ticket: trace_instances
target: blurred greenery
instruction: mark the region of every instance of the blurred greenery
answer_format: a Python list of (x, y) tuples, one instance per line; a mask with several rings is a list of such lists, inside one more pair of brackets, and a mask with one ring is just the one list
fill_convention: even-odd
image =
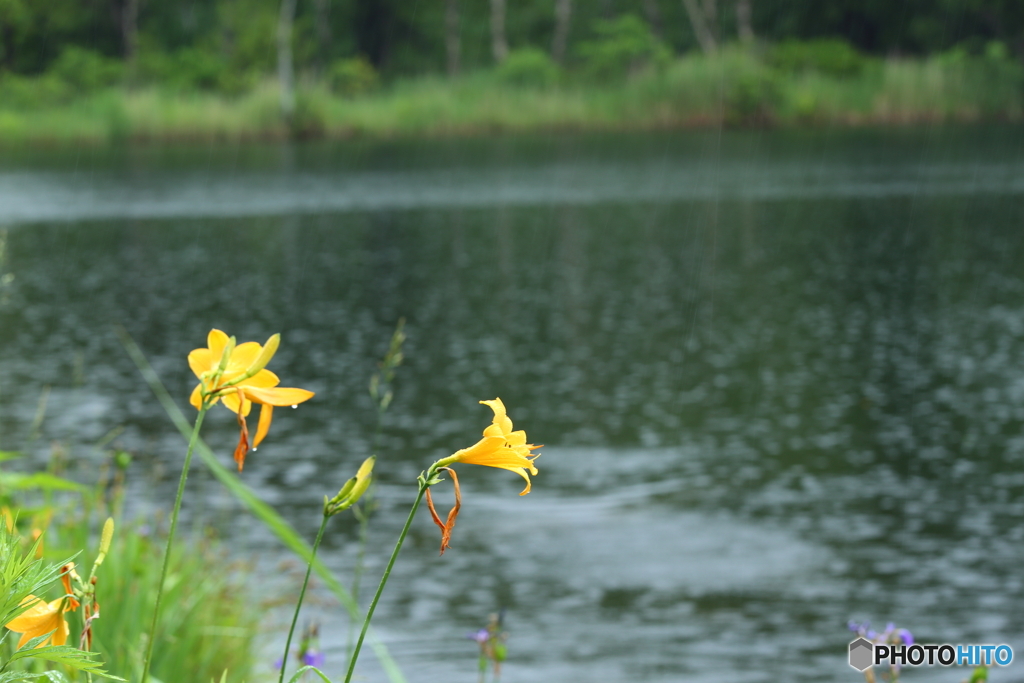
[[(637, 128), (706, 124), (752, 125), (1009, 119), (1019, 117), (1024, 63), (1024, 4), (1014, 0), (910, 0), (906, 3), (855, 0), (771, 2), (750, 0), (751, 19), (746, 33), (736, 1), (702, 0), (714, 49), (703, 53), (683, 3), (673, 0), (621, 0), (598, 3), (574, 2), (562, 26), (568, 39), (564, 61), (552, 46), (559, 23), (551, 0), (507, 2), (503, 35), (492, 34), (491, 2), (406, 3), (399, 0), (318, 0), (298, 4), (291, 30), (279, 42), (279, 0), (114, 0), (104, 5), (66, 0), (0, 0), (0, 142), (79, 140), (180, 139), (210, 140), (357, 135), (450, 135), (476, 131), (622, 127)], [(295, 94), (281, 93), (277, 85), (279, 63), (293, 63)], [(455, 8), (456, 22), (445, 22), (446, 6)], [(293, 99), (296, 107), (286, 113), (282, 103)], [(455, 45), (459, 60), (448, 59)]]
[(795, 73), (806, 71), (814, 71), (827, 75), (840, 78), (858, 76), (863, 70), (867, 59), (845, 40), (832, 38), (803, 41), (790, 39), (782, 42), (770, 49), (767, 56), (767, 62), (784, 72)]
[(506, 58), (496, 69), (496, 74), (499, 81), (508, 85), (545, 88), (553, 86), (560, 80), (562, 73), (560, 66), (544, 51), (537, 48), (527, 47), (510, 52)]
[(580, 44), (578, 50), (585, 73), (594, 80), (621, 78), (627, 75), (634, 75), (651, 68), (663, 69), (671, 59), (671, 51), (656, 38), (647, 24), (636, 15), (624, 15), (614, 19), (596, 21), (594, 28), (595, 38)]
[[(245, 585), (251, 571), (239, 562), (230, 562), (214, 537), (180, 539), (173, 548), (160, 626), (161, 640), (154, 653), (153, 674), (162, 682), (218, 679), (226, 668), (229, 682), (252, 680), (254, 643), (260, 627), (261, 605), (252, 599), (251, 588)], [(139, 625), (150, 621), (165, 539), (156, 534), (157, 524), (122, 523), (115, 533), (114, 544), (99, 573), (98, 594), (102, 615), (94, 623), (93, 649), (99, 653), (108, 670), (130, 680), (140, 679), (145, 640), (139, 637)], [(95, 553), (96, 521), (84, 516), (62, 516), (51, 531), (47, 554), (60, 555), (63, 548), (87, 549), (78, 559), (81, 566), (90, 567)], [(76, 638), (82, 625), (72, 619), (72, 639)]]
[(32, 143), (144, 141), (157, 139), (208, 142), (324, 136), (338, 138), (357, 136), (389, 137), (440, 136), (567, 129), (584, 130), (679, 128), (699, 125), (782, 126), (812, 124), (845, 125), (1020, 120), (1024, 115), (1024, 66), (996, 48), (977, 56), (959, 48), (918, 59), (865, 59), (858, 73), (839, 76), (818, 68), (781, 69), (748, 48), (727, 45), (711, 56), (693, 52), (666, 62), (661, 67), (611, 72), (594, 67), (604, 78), (573, 72), (554, 63), (545, 52), (513, 50), (501, 68), (472, 72), (455, 78), (428, 76), (400, 79), (357, 94), (352, 81), (348, 90), (314, 82), (299, 84), (294, 112), (289, 121), (280, 114), (280, 91), (275, 80), (264, 77), (250, 89), (230, 95), (215, 91), (154, 86), (105, 88), (80, 96), (70, 96), (64, 81), (10, 76), (0, 82), (0, 145)]
[[(72, 555), (80, 572), (92, 566), (98, 547), (99, 530), (109, 514), (117, 519), (112, 546), (97, 574), (96, 595), (101, 608), (93, 626), (93, 649), (108, 672), (135, 681), (140, 675), (146, 638), (140, 636), (139, 626), (150, 618), (164, 544), (159, 533), (159, 522), (123, 522), (120, 512), (131, 455), (115, 448), (102, 453), (104, 460), (95, 489), (62, 479), (56, 453), (49, 472), (26, 474), (5, 471), (0, 474), (0, 495), (5, 515), (16, 518), (27, 548), (35, 537), (41, 536), (40, 555), (61, 565)], [(154, 654), (154, 675), (161, 681), (208, 680), (229, 671), (226, 682), (251, 680), (253, 644), (260, 628), (261, 605), (247, 593), (248, 567), (229, 560), (213, 536), (179, 540), (172, 549), (170, 574), (165, 591), (168, 606), (161, 615), (161, 632), (167, 634)], [(83, 625), (79, 611), (67, 613), (71, 633), (67, 644), (77, 646)], [(71, 681), (86, 679), (68, 666), (62, 669)], [(38, 663), (26, 660), (18, 665), (34, 671), (40, 671)], [(10, 656), (16, 640), (8, 639), (3, 650)], [(63, 592), (55, 585), (48, 600)]]

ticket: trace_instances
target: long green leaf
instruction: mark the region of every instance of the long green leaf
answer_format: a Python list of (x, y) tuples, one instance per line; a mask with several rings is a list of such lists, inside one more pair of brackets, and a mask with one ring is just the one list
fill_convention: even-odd
[[(200, 438), (196, 445), (196, 452), (218, 480), (278, 537), (280, 541), (306, 562), (313, 560), (313, 568), (345, 608), (357, 619), (361, 617), (357, 605), (347, 590), (319, 558), (313, 558), (311, 547), (275, 510), (261, 500), (239, 478), (220, 463), (210, 448)], [(187, 442), (193, 429), (137, 345), (122, 327), (116, 326), (116, 331), (123, 345), (161, 405)], [(385, 645), (370, 633), (370, 643), (378, 660), (392, 683), (407, 683), (404, 677)]]
[(33, 489), (52, 490), (87, 491), (87, 487), (57, 476), (47, 473), (26, 474), (9, 472), (1, 472), (0, 477), (0, 486), (11, 489), (18, 490)]
[(312, 666), (303, 666), (295, 672), (295, 674), (289, 679), (289, 683), (295, 683), (300, 680), (303, 675), (308, 671), (314, 672), (320, 679), (326, 683), (332, 683), (329, 678), (318, 669)]
[(109, 674), (100, 668), (103, 663), (93, 660), (96, 654), (84, 651), (66, 645), (56, 646), (38, 647), (39, 643), (47, 638), (52, 634), (47, 634), (28, 641), (25, 646), (16, 651), (10, 658), (10, 662), (25, 658), (33, 658), (63, 664), (70, 667), (113, 680), (124, 681), (125, 679)]
[(0, 683), (11, 683), (15, 681), (24, 681), (28, 680), (37, 681), (45, 677), (51, 683), (68, 683), (68, 679), (61, 673), (57, 671), (47, 671), (41, 673), (19, 672), (6, 672), (0, 675)]

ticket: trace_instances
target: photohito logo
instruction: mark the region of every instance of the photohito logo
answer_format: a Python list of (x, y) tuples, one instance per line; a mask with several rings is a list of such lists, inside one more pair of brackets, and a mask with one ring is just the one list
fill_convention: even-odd
[(849, 663), (852, 668), (862, 672), (873, 666), (899, 667), (928, 665), (951, 666), (1007, 666), (1013, 661), (1013, 652), (1010, 646), (1003, 644), (998, 645), (986, 644), (981, 645), (945, 644), (876, 644), (863, 637), (859, 637), (849, 644)]

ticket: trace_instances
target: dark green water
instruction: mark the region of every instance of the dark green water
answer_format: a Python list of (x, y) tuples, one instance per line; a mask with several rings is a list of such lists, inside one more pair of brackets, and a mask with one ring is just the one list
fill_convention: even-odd
[[(294, 411), (278, 411), (268, 441), (248, 460), (243, 478), (312, 538), (323, 494), (335, 491), (369, 451), (375, 420), (366, 385), (397, 318), (405, 316), (409, 337), (378, 464), (381, 508), (372, 528), (369, 585), (374, 584), (414, 493), (414, 476), (433, 460), (475, 442), (490, 413), (476, 401), (500, 395), (533, 442), (545, 443), (532, 494), (519, 498), (520, 480), (507, 472), (463, 465), (464, 508), (447, 555), (437, 558), (438, 533), (424, 513), (405, 549), (375, 623), (411, 682), (475, 680), (475, 645), (463, 636), (506, 607), (510, 650), (504, 681), (857, 681), (845, 660), (846, 620), (895, 621), (924, 642), (1007, 642), (1023, 653), (1024, 490), (1024, 134), (1013, 128), (874, 132), (740, 133), (269, 148), (34, 152), (0, 159), (0, 224), (8, 230), (0, 302), (0, 449), (24, 445), (43, 387), (50, 387), (46, 417), (31, 451), (44, 463), (54, 439), (69, 444), (76, 474), (87, 480), (98, 467), (90, 444), (120, 425), (122, 445), (134, 451), (132, 508), (169, 507), (183, 447), (112, 333), (120, 323), (137, 339), (183, 407), (194, 380), (184, 360), (212, 326), (257, 341), (281, 330), (284, 340), (273, 367), (288, 385), (315, 389), (318, 397)], [(284, 552), (198, 469), (186, 510), (217, 524), (233, 547), (276, 575)], [(347, 619), (325, 603), (309, 612), (321, 621), (330, 674), (341, 673)], [(338, 517), (325, 544), (325, 559), (346, 577), (356, 548), (354, 524)], [(236, 432), (232, 414), (219, 409), (204, 434), (228, 463)], [(921, 669), (904, 674), (909, 681), (961, 681), (963, 670)], [(275, 657), (285, 624), (268, 624)], [(365, 680), (384, 680), (370, 655)]]

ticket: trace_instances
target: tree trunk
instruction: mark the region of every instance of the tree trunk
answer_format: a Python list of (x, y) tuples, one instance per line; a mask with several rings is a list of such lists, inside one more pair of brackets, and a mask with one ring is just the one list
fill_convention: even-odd
[(643, 6), (645, 14), (653, 34), (660, 39), (662, 36), (662, 22), (661, 15), (657, 0), (644, 0)]
[(717, 42), (709, 27), (703, 10), (701, 9), (696, 0), (681, 0), (686, 11), (695, 35), (702, 50), (706, 54), (714, 54), (717, 50)]
[(129, 80), (133, 79), (138, 48), (138, 22), (139, 0), (126, 0), (122, 6), (121, 25), (123, 41), (123, 49)]
[(460, 22), (458, 0), (446, 0), (445, 24), (447, 60), (447, 72), (450, 77), (457, 76), (460, 70), (461, 53)]
[(14, 27), (11, 22), (0, 20), (0, 48), (2, 48), (2, 60), (0, 60), (0, 65), (8, 70), (13, 71), (15, 66), (15, 38)]
[(571, 0), (555, 0), (555, 18), (556, 22), (552, 50), (552, 56), (555, 61), (559, 63), (563, 63), (566, 55), (568, 36), (570, 27), (572, 10)]
[(752, 27), (752, 17), (751, 0), (737, 0), (736, 6), (737, 26), (739, 38), (744, 43), (749, 43), (753, 42), (755, 36)]
[(490, 0), (491, 10), (491, 24), (492, 52), (495, 62), (499, 64), (503, 62), (507, 56), (508, 50), (505, 28), (506, 4), (506, 0)]
[(717, 0), (703, 0), (703, 11), (708, 29), (717, 46), (720, 39), (720, 34), (718, 22)]
[(325, 74), (327, 65), (328, 51), (331, 40), (331, 32), (329, 20), (330, 10), (330, 0), (314, 0), (315, 26), (317, 41), (317, 53), (315, 63), (316, 76), (321, 77)]
[(296, 5), (296, 0), (281, 0), (280, 12), (277, 33), (278, 63), (278, 77), (280, 88), (280, 103), (282, 114), (287, 121), (291, 122), (295, 108), (294, 77), (292, 46), (292, 31)]

